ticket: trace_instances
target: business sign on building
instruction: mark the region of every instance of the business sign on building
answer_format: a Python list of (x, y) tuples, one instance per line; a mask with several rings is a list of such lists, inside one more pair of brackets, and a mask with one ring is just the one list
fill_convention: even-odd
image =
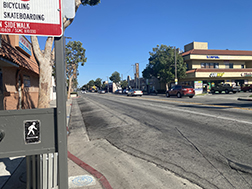
[(2, 0), (0, 6), (0, 34), (30, 35), (51, 36), (61, 36), (63, 32), (62, 23), (61, 8), (61, 0)]
[(19, 37), (19, 41), (18, 46), (21, 50), (31, 56), (31, 52), (32, 48), (30, 43), (24, 36), (20, 35)]
[(252, 77), (252, 72), (248, 73), (241, 73), (241, 76), (244, 77)]
[(209, 77), (223, 77), (224, 73), (224, 72), (220, 73), (210, 73)]

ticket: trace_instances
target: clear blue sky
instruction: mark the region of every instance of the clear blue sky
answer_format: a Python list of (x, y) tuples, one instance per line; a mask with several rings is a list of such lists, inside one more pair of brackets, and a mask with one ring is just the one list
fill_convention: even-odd
[(79, 65), (79, 74), (78, 79), (79, 87), (89, 82), (90, 80), (100, 78), (104, 81), (115, 71), (123, 75), (123, 79), (126, 79), (127, 75), (134, 77), (133, 65), (139, 62), (140, 76), (148, 63), (149, 53), (157, 45), (163, 44), (177, 47), (183, 50), (185, 45), (194, 41), (203, 42), (208, 42), (209, 49), (251, 50), (252, 50), (252, 11), (252, 0), (243, 0), (239, 1), (235, 0), (157, 0), (101, 0), (100, 4), (94, 7), (86, 6), (80, 6), (73, 23), (66, 29), (65, 36), (72, 37), (71, 41), (78, 41), (82, 42), (86, 52), (87, 61), (83, 67)]

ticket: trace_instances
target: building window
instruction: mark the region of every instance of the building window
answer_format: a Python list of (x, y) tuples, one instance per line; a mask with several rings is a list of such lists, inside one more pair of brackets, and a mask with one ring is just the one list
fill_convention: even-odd
[(225, 67), (226, 69), (233, 68), (233, 63), (225, 63)]
[(219, 63), (201, 63), (201, 68), (217, 68), (218, 70), (219, 66)]
[(24, 83), (24, 87), (30, 87), (31, 86), (30, 83), (30, 77), (25, 75), (23, 77)]
[(246, 67), (245, 66), (243, 63), (241, 66), (242, 69)]

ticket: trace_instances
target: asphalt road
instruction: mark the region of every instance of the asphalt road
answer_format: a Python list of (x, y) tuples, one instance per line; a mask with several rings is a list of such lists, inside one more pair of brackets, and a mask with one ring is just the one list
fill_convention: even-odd
[(123, 151), (134, 156), (153, 163), (163, 169), (171, 171), (184, 178), (204, 188), (244, 188), (252, 188), (252, 163), (251, 159), (252, 151), (252, 124), (251, 120), (252, 106), (252, 101), (238, 101), (237, 97), (246, 97), (249, 93), (225, 94), (219, 94), (203, 96), (198, 96), (192, 99), (186, 98), (179, 99), (175, 98), (167, 98), (163, 96), (128, 97), (124, 95), (87, 93), (82, 95), (77, 101), (83, 116), (90, 140), (105, 139), (111, 144)]

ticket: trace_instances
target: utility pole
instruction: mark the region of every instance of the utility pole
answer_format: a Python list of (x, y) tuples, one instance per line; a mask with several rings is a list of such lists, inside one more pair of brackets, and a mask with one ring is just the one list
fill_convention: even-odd
[(136, 88), (136, 76), (135, 69), (135, 65), (130, 65), (133, 66), (134, 80), (134, 84), (133, 88)]
[(107, 93), (109, 93), (109, 87), (108, 76), (107, 77)]
[(179, 84), (178, 83), (177, 74), (177, 64), (176, 51), (176, 47), (174, 47), (175, 61), (175, 85)]

